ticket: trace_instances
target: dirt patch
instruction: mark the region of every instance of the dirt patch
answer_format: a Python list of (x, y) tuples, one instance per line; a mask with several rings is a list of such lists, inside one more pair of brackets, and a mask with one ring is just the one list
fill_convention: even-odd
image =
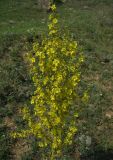
[(13, 147), (12, 150), (13, 157), (12, 160), (22, 160), (22, 157), (23, 155), (29, 153), (27, 152), (31, 152), (31, 148), (29, 144), (24, 140), (23, 139), (19, 139)]

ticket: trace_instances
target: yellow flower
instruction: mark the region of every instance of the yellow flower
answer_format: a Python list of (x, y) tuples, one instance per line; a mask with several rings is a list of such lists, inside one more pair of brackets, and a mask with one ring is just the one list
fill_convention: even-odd
[(59, 117), (56, 117), (55, 121), (56, 125), (60, 123), (61, 121)]
[(48, 46), (51, 46), (52, 45), (51, 41), (48, 41)]
[(77, 128), (75, 127), (71, 127), (69, 128), (71, 133), (73, 133), (77, 132)]
[(53, 26), (54, 25), (50, 24), (48, 26), (50, 31), (53, 27)]
[(53, 61), (53, 65), (58, 66), (59, 62), (60, 63), (58, 59), (56, 59)]
[(75, 50), (77, 47), (77, 43), (78, 42), (74, 41), (74, 46), (73, 46)]
[(51, 47), (51, 49), (50, 47), (47, 51), (48, 54), (55, 53), (55, 49)]
[(39, 147), (44, 147), (44, 144), (42, 142), (38, 142)]
[(46, 85), (48, 81), (48, 77), (45, 77), (44, 82), (43, 80), (44, 85)]
[(62, 48), (61, 51), (62, 52), (66, 52), (66, 48)]
[(81, 62), (84, 62), (84, 57), (81, 55), (79, 58), (80, 63)]
[(36, 56), (40, 56), (39, 57), (42, 55), (42, 52), (37, 51), (36, 54)]
[(31, 58), (31, 62), (34, 63), (35, 63), (35, 58)]
[(59, 22), (58, 21), (55, 17), (52, 22), (55, 24)]
[(77, 112), (75, 114), (74, 112), (74, 117), (78, 118), (78, 116), (79, 116)]
[(70, 51), (71, 56), (72, 55), (75, 54), (75, 51), (71, 50), (73, 51)]
[(51, 13), (49, 16), (49, 20), (50, 20), (54, 17), (53, 16)]
[(50, 8), (53, 10), (51, 11), (55, 11), (56, 9), (56, 5), (54, 3)]
[(34, 104), (35, 102), (34, 97), (32, 97), (31, 102), (31, 104)]
[(82, 96), (82, 101), (85, 103), (87, 103), (89, 99), (88, 91), (85, 91), (83, 97)]
[(52, 96), (50, 97), (52, 101), (56, 99), (55, 98), (54, 95), (50, 95)]
[(52, 148), (55, 148), (53, 149), (57, 148), (57, 143), (55, 141), (52, 145)]
[(58, 30), (51, 30), (49, 33), (49, 35), (55, 34), (57, 31)]

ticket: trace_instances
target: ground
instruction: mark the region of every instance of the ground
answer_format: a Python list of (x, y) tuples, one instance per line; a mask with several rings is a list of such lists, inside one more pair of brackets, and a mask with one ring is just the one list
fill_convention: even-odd
[[(113, 15), (113, 0), (68, 0), (65, 4), (58, 6), (60, 26), (70, 30), (71, 35), (77, 40), (80, 49), (84, 54), (86, 58), (83, 68), (83, 87), (88, 87), (90, 91), (90, 99), (87, 105), (82, 110), (78, 122), (79, 133), (75, 138), (75, 142), (68, 152), (70, 155), (72, 150), (72, 158), (79, 160), (80, 154), (82, 154), (81, 159), (92, 160), (98, 160), (103, 159), (107, 160), (113, 159), (113, 155), (112, 151), (113, 145), (113, 78)], [(29, 0), (18, 1), (14, 0), (10, 1), (6, 0), (1, 0), (0, 3), (0, 160), (6, 160), (13, 159), (18, 160), (14, 155), (16, 155), (19, 147), (14, 147), (24, 143), (24, 142), (13, 140), (8, 134), (8, 132), (16, 127), (15, 124), (22, 127), (21, 122), (22, 122), (21, 118), (18, 114), (20, 109), (29, 99), (32, 94), (32, 83), (28, 73), (27, 72), (26, 63), (24, 57), (28, 43), (32, 43), (32, 37), (47, 32), (47, 19), (48, 13), (44, 11), (39, 10), (35, 1)], [(20, 155), (22, 155), (21, 150), (20, 148)]]

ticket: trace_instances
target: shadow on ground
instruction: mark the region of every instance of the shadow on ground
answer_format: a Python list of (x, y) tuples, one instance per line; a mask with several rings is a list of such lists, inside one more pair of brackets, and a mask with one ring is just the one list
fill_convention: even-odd
[(113, 160), (113, 150), (109, 149), (105, 151), (106, 150), (100, 148), (98, 149), (93, 151), (93, 153), (86, 153), (88, 154), (83, 157), (81, 157), (81, 160)]

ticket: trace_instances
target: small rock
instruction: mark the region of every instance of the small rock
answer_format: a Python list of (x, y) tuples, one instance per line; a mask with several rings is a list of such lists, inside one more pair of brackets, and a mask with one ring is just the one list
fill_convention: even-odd
[(85, 140), (85, 135), (81, 135), (79, 138), (79, 139), (81, 142), (82, 144)]
[(12, 20), (9, 20), (10, 25), (11, 24), (14, 24), (16, 22)]
[(89, 146), (91, 145), (92, 141), (90, 136), (86, 136), (86, 145)]
[(82, 7), (85, 9), (86, 9), (90, 8), (87, 6)]
[(111, 119), (113, 116), (113, 111), (107, 111), (105, 115), (107, 118)]

